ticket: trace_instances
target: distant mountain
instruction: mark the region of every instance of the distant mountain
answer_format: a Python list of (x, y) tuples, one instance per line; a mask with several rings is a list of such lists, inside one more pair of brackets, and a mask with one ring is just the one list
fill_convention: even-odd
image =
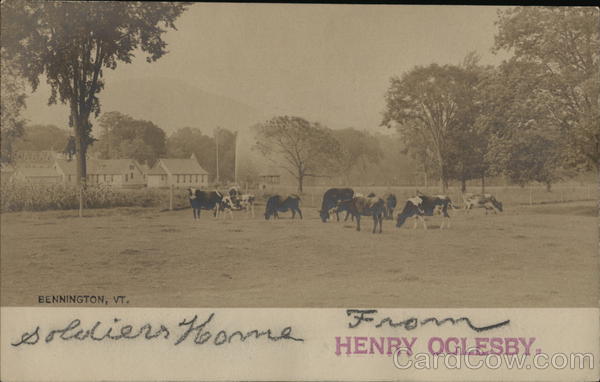
[[(210, 93), (186, 83), (163, 78), (133, 79), (124, 81), (107, 83), (105, 90), (100, 93), (102, 112), (117, 111), (130, 115), (134, 118), (152, 121), (169, 134), (177, 129), (187, 126), (199, 128), (209, 135), (214, 128), (218, 126), (232, 130), (243, 130), (256, 123), (267, 119), (260, 110), (248, 105), (230, 98)], [(32, 123), (47, 124), (55, 124), (59, 126), (66, 126), (68, 119), (68, 110), (65, 105), (47, 107), (48, 93), (41, 89), (27, 98), (27, 109), (26, 116)]]

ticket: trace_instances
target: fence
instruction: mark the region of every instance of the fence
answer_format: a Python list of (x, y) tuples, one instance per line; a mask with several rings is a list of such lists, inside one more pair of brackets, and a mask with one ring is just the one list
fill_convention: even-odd
[[(524, 187), (514, 186), (486, 186), (485, 192), (493, 195), (507, 206), (514, 205), (528, 205), (577, 201), (585, 201), (598, 200), (598, 186), (591, 184), (587, 185), (557, 185), (553, 187), (552, 191), (548, 192), (544, 186), (528, 186)], [(367, 195), (372, 192), (380, 196), (386, 193), (394, 193), (400, 201), (416, 195), (417, 190), (425, 194), (436, 195), (441, 193), (439, 187), (411, 186), (361, 186), (353, 187), (349, 186), (356, 192)], [(319, 207), (321, 202), (323, 193), (330, 187), (320, 186), (307, 186), (301, 196), (303, 205), (313, 207)], [(446, 193), (457, 206), (463, 205), (463, 195), (459, 187), (449, 187)], [(266, 193), (297, 193), (296, 187), (277, 186), (266, 191)], [(467, 189), (467, 193), (480, 193), (480, 188)]]

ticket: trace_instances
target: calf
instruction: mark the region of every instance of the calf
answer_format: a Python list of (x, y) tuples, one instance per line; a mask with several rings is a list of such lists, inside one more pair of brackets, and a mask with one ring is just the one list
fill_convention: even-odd
[(400, 214), (398, 214), (396, 227), (401, 227), (408, 218), (415, 217), (415, 223), (413, 228), (416, 228), (419, 220), (423, 223), (423, 226), (426, 231), (427, 226), (423, 216), (433, 216), (438, 213), (444, 216), (440, 229), (443, 229), (445, 224), (450, 228), (450, 217), (448, 213), (448, 210), (452, 205), (450, 198), (444, 195), (433, 196), (429, 196), (419, 193), (419, 195), (408, 199), (405, 204), (404, 208)]
[(339, 208), (344, 208), (351, 214), (353, 218), (356, 218), (357, 226), (357, 231), (360, 231), (360, 220), (361, 216), (372, 216), (374, 222), (372, 234), (376, 232), (377, 225), (379, 225), (379, 233), (382, 233), (382, 223), (385, 206), (385, 202), (382, 198), (375, 196), (368, 197), (356, 196), (350, 200), (340, 201), (339, 204)]
[(465, 195), (463, 198), (464, 204), (464, 208), (467, 214), (473, 208), (485, 208), (486, 216), (490, 210), (495, 213), (503, 211), (503, 206), (501, 202), (497, 201), (493, 195), (489, 194), (477, 194), (475, 195)]
[(295, 216), (297, 212), (302, 220), (302, 213), (299, 207), (300, 201), (300, 196), (293, 194), (284, 197), (280, 195), (274, 195), (268, 198), (264, 216), (267, 221), (272, 215), (274, 219), (279, 219), (278, 212), (286, 212), (290, 209), (292, 212), (292, 220)]
[[(331, 188), (326, 191), (323, 196), (322, 205), (320, 211), (319, 211), (322, 222), (327, 222), (332, 212), (336, 214), (337, 221), (339, 222), (339, 214), (340, 210), (338, 204), (340, 201), (351, 200), (354, 195), (354, 191), (349, 188)], [(347, 219), (348, 215), (348, 210), (345, 218)]]
[(188, 188), (188, 194), (189, 198), (191, 207), (193, 211), (194, 219), (200, 219), (200, 214), (202, 209), (209, 210), (213, 210), (213, 216), (216, 217), (221, 203), (224, 195), (218, 191), (202, 191), (198, 189), (192, 188)]

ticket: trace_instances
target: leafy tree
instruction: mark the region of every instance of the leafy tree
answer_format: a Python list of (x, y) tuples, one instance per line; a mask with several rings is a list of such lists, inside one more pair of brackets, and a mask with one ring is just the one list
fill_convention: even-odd
[[(210, 175), (214, 181), (216, 177), (216, 141), (214, 136), (210, 136), (203, 134), (199, 128), (186, 127), (176, 131), (167, 138), (167, 154), (169, 157), (182, 158), (189, 158), (193, 152), (199, 163)], [(219, 150), (219, 181), (233, 181), (234, 177), (235, 134), (227, 129), (219, 128), (214, 133), (218, 134)]]
[(529, 65), (536, 70), (538, 80), (534, 93), (544, 107), (549, 120), (561, 133), (560, 142), (565, 148), (566, 158), (572, 165), (595, 166), (600, 172), (600, 106), (599, 102), (600, 88), (600, 13), (597, 7), (516, 7), (504, 11), (499, 14), (498, 24), (499, 28), (495, 43), (495, 50), (506, 50), (514, 52), (514, 61)]
[(19, 71), (36, 90), (41, 76), (45, 74), (47, 81), (51, 88), (50, 105), (59, 101), (70, 106), (69, 126), (73, 126), (78, 161), (77, 172), (78, 181), (86, 177), (86, 154), (88, 146), (92, 143), (90, 115), (98, 116), (100, 112), (99, 92), (104, 88), (103, 69), (116, 69), (118, 63), (130, 63), (137, 49), (147, 53), (147, 62), (154, 62), (166, 53), (166, 44), (162, 38), (167, 28), (175, 29), (174, 22), (186, 8), (185, 3), (101, 2), (17, 1), (1, 2), (1, 42), (6, 54), (15, 60)]
[[(389, 127), (395, 126), (403, 137), (409, 150), (418, 153), (423, 164), (433, 162), (440, 177), (442, 190), (446, 191), (450, 179), (455, 176), (456, 157), (461, 158), (462, 152), (457, 150), (457, 143), (469, 137), (469, 131), (464, 129), (471, 127), (474, 122), (476, 106), (474, 100), (478, 77), (476, 72), (457, 66), (432, 64), (426, 67), (417, 67), (400, 77), (393, 77), (386, 95), (386, 104), (382, 124)], [(462, 161), (465, 165), (469, 162), (468, 158)]]
[(68, 130), (60, 128), (54, 125), (25, 125), (23, 136), (15, 142), (14, 146), (15, 150), (30, 150), (34, 151), (51, 150), (61, 152), (67, 144), (69, 136)]
[(255, 147), (267, 158), (292, 175), (298, 181), (298, 192), (303, 192), (303, 182), (306, 177), (326, 176), (325, 174), (337, 168), (339, 164), (337, 160), (342, 154), (341, 146), (333, 136), (330, 130), (317, 123), (311, 123), (299, 117), (283, 116), (278, 116), (256, 127), (257, 131)]
[(0, 145), (1, 149), (0, 158), (1, 162), (12, 162), (13, 144), (16, 139), (22, 136), (24, 132), (25, 121), (21, 115), (21, 111), (25, 106), (25, 101), (26, 97), (25, 92), (24, 81), (19, 76), (14, 66), (13, 60), (6, 59), (4, 49), (2, 49), (0, 85), (1, 86), (0, 109)]
[(188, 158), (194, 153), (200, 165), (214, 178), (216, 171), (216, 155), (214, 138), (203, 134), (199, 128), (185, 127), (176, 131), (169, 136), (167, 140), (167, 156), (177, 158)]
[(346, 183), (349, 183), (349, 177), (352, 169), (358, 170), (362, 176), (366, 175), (369, 164), (379, 164), (383, 156), (383, 153), (379, 142), (376, 137), (366, 132), (357, 130), (352, 128), (345, 128), (347, 129), (334, 130), (331, 132), (334, 138), (340, 143), (342, 150), (342, 155), (338, 158), (340, 169), (346, 178)]
[(507, 175), (510, 181), (524, 187), (529, 181), (536, 181), (545, 184), (548, 191), (550, 191), (552, 184), (560, 179), (559, 170), (560, 166), (559, 147), (555, 137), (549, 136), (545, 130), (528, 126), (524, 128), (512, 130), (509, 137), (493, 136), (490, 142), (490, 149), (488, 156), (492, 158), (492, 170)]
[(486, 84), (485, 89), (481, 94), (485, 107), (478, 121), (479, 125), (485, 125), (491, 139), (485, 157), (492, 173), (506, 175), (511, 181), (523, 186), (530, 181), (537, 181), (545, 184), (549, 191), (553, 182), (559, 181), (565, 156), (565, 151), (561, 143), (561, 129), (553, 123), (552, 117), (547, 113), (548, 99), (536, 91), (544, 75), (540, 73), (536, 64), (512, 60), (502, 64)]
[(101, 158), (107, 159), (122, 158), (131, 158), (135, 159), (141, 163), (146, 163), (151, 166), (160, 157), (166, 153), (166, 136), (163, 130), (150, 121), (138, 120), (119, 112), (109, 112), (103, 114), (99, 120), (99, 124), (102, 129), (98, 140), (94, 146), (94, 150), (98, 152)]

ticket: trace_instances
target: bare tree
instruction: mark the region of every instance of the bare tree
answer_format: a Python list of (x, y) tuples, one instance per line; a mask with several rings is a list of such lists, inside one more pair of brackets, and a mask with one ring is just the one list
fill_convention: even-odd
[(337, 167), (337, 159), (341, 154), (341, 147), (328, 129), (316, 123), (311, 123), (299, 117), (279, 116), (257, 126), (257, 134), (255, 147), (266, 157), (293, 176), (297, 180), (298, 192), (302, 192), (304, 179), (310, 177), (327, 176), (326, 174)]

